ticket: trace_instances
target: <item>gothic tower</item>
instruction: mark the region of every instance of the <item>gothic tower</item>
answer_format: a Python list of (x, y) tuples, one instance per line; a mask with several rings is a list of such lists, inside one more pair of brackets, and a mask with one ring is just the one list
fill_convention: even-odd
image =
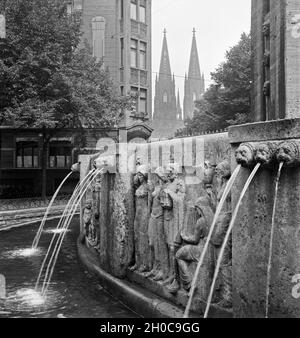
[(171, 71), (170, 60), (166, 34), (166, 30), (164, 30), (163, 44), (162, 49), (159, 73), (156, 77), (155, 88), (154, 109), (153, 122), (154, 134), (153, 132), (154, 137), (169, 137), (174, 136), (176, 130), (182, 126), (177, 123), (182, 120), (181, 116), (178, 121), (178, 115), (179, 108), (181, 111), (180, 102), (176, 101), (175, 82), (175, 78)]
[(190, 58), (188, 75), (185, 79), (185, 85), (184, 108), (184, 118), (192, 118), (194, 113), (195, 105), (195, 101), (200, 99), (205, 90), (205, 84), (204, 75), (201, 71), (199, 62), (199, 58), (196, 40), (196, 32), (193, 28), (193, 35), (191, 53)]
[(172, 76), (170, 62), (169, 54), (166, 35), (166, 29), (164, 32), (163, 44), (161, 56), (160, 67), (158, 76), (156, 80), (154, 110), (154, 119), (163, 120), (176, 120), (176, 102), (175, 87), (174, 76)]

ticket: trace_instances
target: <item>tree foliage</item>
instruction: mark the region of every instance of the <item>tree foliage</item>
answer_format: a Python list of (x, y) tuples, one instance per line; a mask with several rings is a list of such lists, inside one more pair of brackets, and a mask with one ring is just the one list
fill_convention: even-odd
[(66, 0), (8, 0), (6, 4), (7, 38), (0, 40), (0, 125), (10, 125), (18, 127), (60, 128), (107, 127), (113, 126), (119, 122), (123, 110), (130, 105), (129, 97), (121, 97), (117, 94), (108, 72), (92, 55), (88, 47), (82, 44), (80, 49), (79, 44), (81, 38), (80, 25), (80, 17), (77, 13), (70, 15), (66, 12)]
[(226, 52), (226, 61), (220, 64), (217, 68), (211, 75), (213, 83), (204, 94), (202, 99), (196, 103), (196, 109), (193, 118), (185, 121), (186, 127), (185, 129), (178, 131), (178, 135), (186, 135), (204, 132), (224, 129), (229, 126), (249, 122), (250, 116), (251, 77), (251, 36), (244, 33), (242, 33), (239, 43)]

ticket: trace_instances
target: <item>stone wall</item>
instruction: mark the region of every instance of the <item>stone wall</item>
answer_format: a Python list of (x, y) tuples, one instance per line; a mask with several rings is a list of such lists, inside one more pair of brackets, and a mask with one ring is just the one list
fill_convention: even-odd
[[(85, 242), (88, 248), (97, 253), (100, 267), (115, 277), (127, 279), (180, 306), (186, 306), (188, 298), (188, 291), (191, 285), (191, 279), (195, 271), (198, 256), (204, 244), (220, 194), (230, 176), (230, 148), (227, 133), (180, 139), (162, 142), (143, 144), (129, 144), (126, 152), (123, 144), (117, 147), (116, 165), (117, 171), (106, 168), (105, 173), (99, 174), (89, 189), (81, 207), (81, 231), (86, 237)], [(212, 243), (201, 274), (192, 310), (199, 313), (203, 312), (211, 281), (217, 252), (219, 248)], [(228, 312), (231, 308), (231, 282), (219, 280), (213, 303), (222, 303)], [(91, 156), (81, 156), (81, 180), (90, 171), (95, 160), (98, 168), (104, 159), (110, 159), (110, 155), (102, 158), (98, 154)], [(224, 290), (227, 286), (229, 292), (224, 303)], [(231, 201), (227, 201), (224, 212), (227, 212)]]
[[(299, 155), (300, 119), (244, 125), (230, 128), (229, 136), (233, 151), (233, 159), (235, 150), (243, 143), (253, 142), (252, 147), (258, 150), (258, 145), (264, 143), (269, 145), (273, 159), (271, 163), (260, 168), (249, 188), (240, 207), (233, 231), (233, 305), (235, 317), (265, 317), (266, 311), (266, 301), (267, 279), (269, 253), (276, 178), (280, 160), (284, 165), (279, 183), (278, 198), (275, 209), (274, 237), (273, 254), (271, 265), (270, 296), (269, 301), (269, 317), (279, 317), (298, 318), (300, 314), (299, 290), (300, 254), (299, 240), (300, 228), (300, 182)], [(237, 179), (232, 192), (232, 206), (235, 207), (241, 191), (253, 168), (253, 166), (243, 168)], [(235, 160), (233, 160), (234, 167), (236, 166)]]

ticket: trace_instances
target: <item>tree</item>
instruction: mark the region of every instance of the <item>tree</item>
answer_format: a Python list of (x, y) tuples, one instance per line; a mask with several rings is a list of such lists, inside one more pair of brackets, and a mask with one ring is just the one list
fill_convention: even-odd
[(119, 97), (107, 70), (93, 56), (88, 47), (78, 48), (81, 38), (80, 23), (80, 16), (76, 13), (71, 15), (67, 13), (67, 0), (19, 0), (6, 2), (5, 10), (7, 25), (7, 38), (0, 41), (0, 125), (11, 125), (22, 128), (41, 128), (43, 132), (42, 185), (42, 196), (46, 196), (46, 181), (47, 153), (49, 142), (52, 136), (51, 129), (68, 128), (75, 128), (81, 135), (86, 127), (107, 127), (116, 126), (122, 117), (124, 109), (131, 107), (131, 101), (129, 97)]
[(213, 83), (204, 94), (202, 99), (196, 103), (196, 109), (192, 119), (186, 121), (186, 128), (177, 132), (178, 135), (199, 133), (201, 132), (218, 130), (227, 128), (229, 126), (249, 122), (250, 114), (251, 78), (251, 36), (244, 33), (242, 33), (239, 43), (226, 52), (226, 61), (220, 64), (217, 68), (211, 75)]

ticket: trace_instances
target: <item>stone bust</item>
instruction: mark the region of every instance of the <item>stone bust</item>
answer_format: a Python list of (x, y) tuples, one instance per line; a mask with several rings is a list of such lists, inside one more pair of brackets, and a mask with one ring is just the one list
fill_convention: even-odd
[(289, 165), (296, 164), (300, 162), (300, 147), (299, 149), (300, 144), (296, 140), (294, 141), (285, 141), (280, 144), (278, 148), (276, 153), (276, 157), (279, 162), (283, 162)]
[(255, 148), (253, 144), (249, 143), (244, 143), (240, 145), (240, 146), (236, 151), (235, 155), (237, 163), (245, 167), (248, 167), (253, 165), (254, 163), (255, 152)]
[(262, 143), (258, 143), (256, 147), (255, 160), (259, 163), (266, 164), (270, 164), (274, 160), (275, 150), (275, 145), (270, 142), (260, 142)]

